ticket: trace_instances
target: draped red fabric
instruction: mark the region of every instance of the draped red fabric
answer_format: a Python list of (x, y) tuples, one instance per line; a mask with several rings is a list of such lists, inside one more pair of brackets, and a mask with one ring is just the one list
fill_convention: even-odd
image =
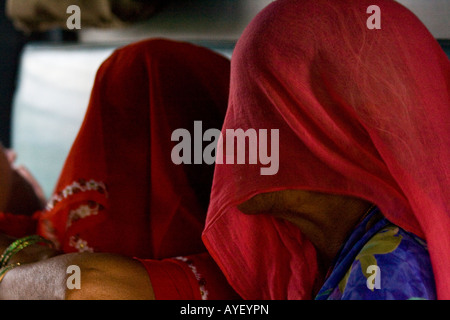
[(68, 156), (51, 200), (46, 210), (40, 214), (38, 224), (39, 233), (55, 242), (64, 252), (85, 251), (116, 253), (143, 259), (160, 259), (205, 252), (201, 237), (207, 209), (214, 167), (210, 165), (177, 165), (172, 162), (171, 151), (177, 141), (171, 141), (172, 131), (183, 127), (193, 134), (194, 121), (201, 120), (204, 128), (221, 128), (226, 110), (229, 88), (229, 60), (211, 50), (186, 43), (156, 39), (136, 43), (117, 50), (102, 64), (97, 73), (85, 119)]
[[(171, 139), (175, 129), (186, 129), (195, 140), (195, 121), (201, 121), (202, 130), (221, 129), (227, 106), (229, 87), (230, 63), (228, 59), (208, 49), (183, 42), (156, 39), (135, 43), (116, 50), (99, 68), (84, 121), (68, 156), (53, 194), (46, 209), (29, 216), (0, 213), (0, 231), (16, 237), (22, 237), (36, 232), (52, 241), (64, 253), (83, 251), (116, 253), (135, 258), (141, 262), (148, 272), (156, 299), (240, 299), (227, 283), (220, 270), (205, 250), (201, 237), (208, 206), (214, 166), (206, 164), (173, 164), (172, 149), (178, 142)], [(191, 141), (192, 146), (198, 147), (198, 141)]]
[[(223, 146), (224, 164), (216, 164), (211, 200), (203, 237), (205, 244), (236, 291), (245, 299), (312, 299), (312, 288), (317, 269), (315, 250), (299, 230), (288, 223), (268, 216), (243, 214), (235, 206), (259, 193), (288, 189), (302, 189), (358, 197), (376, 204), (388, 219), (405, 229), (425, 238), (428, 244), (439, 299), (450, 299), (450, 277), (447, 269), (450, 264), (450, 62), (437, 42), (415, 15), (398, 3), (388, 0), (367, 1), (305, 0), (279, 0), (272, 3), (251, 22), (239, 40), (232, 59), (229, 105), (222, 133), (226, 147), (226, 129), (279, 130), (279, 167), (274, 175), (262, 175), (260, 169), (269, 166), (261, 161), (256, 164), (231, 164), (225, 160), (231, 156)], [(370, 29), (367, 23), (373, 13), (366, 10), (375, 3), (380, 9), (381, 29)]]

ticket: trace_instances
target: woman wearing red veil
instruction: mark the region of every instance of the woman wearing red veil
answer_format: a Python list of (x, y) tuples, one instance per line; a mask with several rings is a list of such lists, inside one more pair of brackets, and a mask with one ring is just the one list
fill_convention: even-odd
[[(450, 278), (447, 271), (450, 261), (450, 63), (442, 48), (416, 16), (396, 1), (279, 0), (272, 3), (255, 18), (241, 36), (232, 57), (230, 97), (223, 129), (279, 129), (279, 171), (274, 175), (260, 175), (261, 165), (216, 164), (209, 211), (203, 238), (209, 252), (220, 266), (233, 288), (245, 299), (450, 299)], [(372, 15), (366, 13), (373, 4), (380, 8), (381, 29), (369, 28)], [(225, 148), (221, 153), (230, 157)]]
[[(11, 237), (27, 240), (27, 247), (12, 255), (7, 264), (11, 269), (7, 271), (1, 284), (0, 295), (5, 298), (77, 298), (90, 299), (101, 298), (212, 299), (237, 297), (227, 284), (220, 271), (208, 255), (201, 239), (208, 205), (214, 165), (175, 165), (170, 158), (175, 142), (171, 141), (172, 131), (183, 127), (193, 134), (194, 121), (201, 120), (204, 128), (221, 128), (227, 106), (230, 64), (228, 59), (210, 50), (186, 43), (155, 39), (132, 44), (117, 50), (99, 68), (84, 121), (66, 161), (53, 195), (44, 209), (39, 208), (39, 202), (29, 186), (9, 164), (4, 153), (2, 164), (3, 195), (11, 194), (7, 202), (4, 198), (0, 225), (3, 232)], [(67, 290), (65, 280), (69, 265), (79, 266), (81, 276), (82, 290)], [(34, 233), (52, 242), (54, 250), (40, 244), (42, 239), (25, 237)], [(2, 242), (6, 252), (13, 250), (14, 239), (3, 237)], [(30, 291), (38, 282), (41, 289), (36, 292)], [(30, 204), (27, 209), (17, 205), (25, 202)], [(94, 283), (102, 283), (102, 290), (97, 290)], [(217, 286), (222, 290), (208, 290), (209, 286)]]

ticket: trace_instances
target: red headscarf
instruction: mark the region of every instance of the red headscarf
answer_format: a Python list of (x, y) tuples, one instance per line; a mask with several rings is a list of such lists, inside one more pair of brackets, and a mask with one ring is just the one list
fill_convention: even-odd
[(102, 65), (98, 71), (84, 122), (70, 152), (47, 210), (40, 214), (38, 227), (39, 233), (55, 242), (65, 252), (90, 250), (94, 251), (116, 253), (150, 259), (159, 259), (205, 252), (201, 238), (207, 209), (214, 167), (210, 165), (175, 165), (171, 158), (171, 152), (176, 142), (171, 141), (172, 132), (179, 128), (188, 129), (193, 136), (194, 121), (201, 120), (204, 129), (222, 127), (227, 104), (229, 87), (229, 60), (207, 49), (185, 43), (163, 40), (152, 40), (136, 43), (116, 51)]
[[(242, 214), (235, 206), (257, 194), (285, 189), (303, 189), (358, 197), (376, 204), (388, 219), (403, 228), (425, 238), (428, 243), (439, 299), (450, 299), (450, 277), (448, 271), (450, 264), (450, 62), (437, 42), (416, 16), (395, 1), (278, 0), (272, 3), (257, 16), (247, 28), (238, 43), (232, 61), (230, 97), (223, 132), (227, 129), (279, 129), (279, 171), (274, 175), (261, 175), (260, 168), (265, 165), (216, 164), (210, 207), (203, 236), (205, 244), (236, 291), (245, 299), (310, 299), (317, 270), (315, 250), (298, 229), (286, 222), (267, 216)], [(367, 7), (377, 4), (381, 11), (381, 29), (369, 29)]]

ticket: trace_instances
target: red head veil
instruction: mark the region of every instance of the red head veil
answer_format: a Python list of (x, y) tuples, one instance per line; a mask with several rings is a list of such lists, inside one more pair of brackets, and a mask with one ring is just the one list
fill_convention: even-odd
[[(450, 299), (450, 278), (448, 271), (450, 264), (450, 105), (449, 100), (450, 78), (450, 64), (447, 57), (424, 25), (408, 10), (394, 1), (279, 0), (272, 3), (255, 18), (242, 35), (233, 56), (229, 107), (223, 129), (279, 129), (279, 170), (273, 175), (262, 175), (260, 169), (265, 165), (245, 164), (217, 164), (207, 221), (203, 238), (210, 252), (219, 264), (233, 287), (245, 298), (299, 299), (310, 298), (317, 267), (314, 249), (298, 230), (288, 223), (268, 216), (248, 216), (237, 210), (236, 205), (259, 193), (287, 189), (302, 189), (353, 196), (365, 199), (377, 205), (387, 218), (405, 229), (425, 238), (428, 242), (439, 298)], [(382, 29), (368, 29), (367, 22), (371, 15), (366, 11), (373, 3), (380, 7)]]
[(186, 43), (163, 40), (151, 40), (132, 44), (117, 50), (99, 67), (85, 119), (67, 159), (48, 209), (41, 214), (39, 221), (39, 232), (52, 240), (65, 252), (88, 250), (118, 253), (141, 258), (163, 258), (200, 253), (205, 251), (201, 238), (208, 205), (214, 167), (206, 164), (190, 165), (175, 165), (171, 158), (172, 148), (178, 143), (170, 141), (173, 131), (180, 128), (188, 130), (193, 137), (194, 120), (202, 121), (205, 129), (222, 127), (228, 99), (230, 63), (228, 59), (208, 49)]

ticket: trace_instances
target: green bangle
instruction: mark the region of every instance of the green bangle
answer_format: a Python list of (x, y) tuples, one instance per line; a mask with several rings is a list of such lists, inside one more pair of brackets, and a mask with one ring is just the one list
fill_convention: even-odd
[(51, 245), (50, 241), (38, 235), (31, 235), (33, 236), (29, 236), (21, 238), (16, 240), (12, 243), (6, 249), (0, 257), (0, 267), (2, 268), (7, 266), (9, 261), (11, 257), (20, 251), (29, 246), (40, 242), (43, 243), (47, 243), (45, 244)]
[(7, 266), (0, 269), (0, 284), (7, 272), (16, 267), (22, 265), (19, 263), (14, 263), (16, 264), (12, 264)]

